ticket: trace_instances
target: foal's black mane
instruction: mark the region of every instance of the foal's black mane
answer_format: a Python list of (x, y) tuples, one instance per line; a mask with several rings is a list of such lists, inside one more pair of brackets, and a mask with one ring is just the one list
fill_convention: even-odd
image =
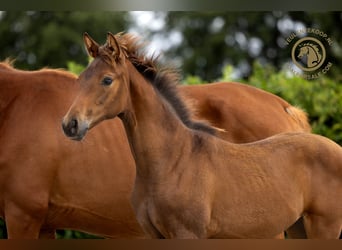
[[(142, 52), (144, 46), (138, 38), (131, 34), (124, 34), (120, 33), (115, 36), (123, 52), (133, 65), (164, 98), (166, 100), (171, 104), (175, 112), (184, 124), (188, 127), (195, 130), (200, 130), (211, 134), (215, 134), (216, 130), (205, 122), (195, 121), (191, 119), (191, 112), (190, 110), (180, 96), (178, 92), (177, 85), (179, 82), (179, 73), (175, 69), (167, 68), (162, 69), (157, 66), (159, 64), (156, 56), (146, 57)], [(106, 45), (103, 45), (104, 50)]]

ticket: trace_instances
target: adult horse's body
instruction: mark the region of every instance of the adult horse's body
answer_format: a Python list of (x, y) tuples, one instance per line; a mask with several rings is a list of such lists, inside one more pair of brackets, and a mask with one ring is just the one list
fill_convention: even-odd
[(234, 144), (220, 139), (212, 134), (216, 132), (212, 127), (192, 120), (189, 116), (189, 111), (179, 97), (175, 85), (177, 79), (174, 74), (167, 71), (159, 71), (154, 66), (154, 61), (139, 56), (136, 38), (126, 34), (115, 36), (109, 33), (105, 45), (100, 46), (87, 35), (84, 36), (86, 46), (90, 55), (95, 58), (85, 71), (79, 76), (81, 88), (79, 95), (64, 118), (62, 123), (65, 134), (75, 140), (81, 140), (91, 128), (104, 120), (118, 116), (123, 122), (136, 164), (136, 178), (132, 196), (132, 202), (138, 221), (150, 236), (157, 238), (269, 238), (279, 234), (295, 222), (303, 214), (308, 238), (338, 238), (342, 228), (342, 147), (326, 138), (308, 133), (283, 133), (258, 142), (246, 144)]
[(208, 120), (213, 125), (226, 131), (218, 132), (218, 136), (228, 141), (238, 143), (243, 143), (256, 141), (279, 133), (295, 131), (310, 132), (311, 128), (307, 120), (306, 114), (301, 110), (291, 105), (279, 97), (264, 91), (248, 85), (237, 83), (214, 83), (204, 85), (180, 86), (182, 96), (192, 100), (198, 117)]
[[(113, 238), (136, 238), (145, 237), (137, 222), (129, 203), (129, 198), (135, 175), (135, 166), (120, 119), (115, 119), (99, 125), (98, 129), (93, 130), (82, 143), (73, 142), (64, 137), (59, 125), (63, 115), (71, 104), (79, 88), (74, 75), (60, 70), (43, 70), (30, 72), (13, 69), (8, 63), (0, 63), (0, 142), (2, 146), (0, 153), (0, 216), (6, 220), (9, 238), (29, 238), (44, 237), (53, 237), (56, 228), (69, 228)], [(182, 93), (193, 101), (199, 116), (209, 120), (227, 131), (219, 135), (229, 140), (240, 143), (260, 139), (279, 132), (292, 130), (301, 131), (309, 129), (305, 115), (298, 120), (292, 114), (304, 114), (283, 100), (273, 95), (249, 86), (232, 83), (220, 83), (206, 86), (185, 86), (180, 88)]]
[(105, 124), (100, 124), (101, 128), (90, 135), (81, 145), (77, 145), (64, 137), (60, 127), (61, 118), (78, 89), (74, 75), (62, 71), (48, 70), (33, 72), (19, 71), (3, 65), (0, 71), (0, 142), (2, 146), (0, 153), (0, 216), (5, 219), (9, 238), (37, 238), (41, 230), (41, 237), (53, 237), (55, 229), (62, 228), (70, 228), (109, 237), (127, 238), (140, 237), (144, 235), (136, 221), (130, 205), (128, 199), (135, 173), (134, 164), (120, 120), (115, 120)]

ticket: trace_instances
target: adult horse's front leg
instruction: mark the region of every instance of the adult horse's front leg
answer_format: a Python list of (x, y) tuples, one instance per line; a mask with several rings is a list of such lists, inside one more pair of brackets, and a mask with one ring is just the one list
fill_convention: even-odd
[(29, 212), (16, 204), (12, 203), (10, 204), (6, 204), (5, 214), (5, 218), (7, 230), (8, 238), (11, 239), (38, 239), (40, 234), (40, 230), (42, 225), (44, 221), (46, 211), (38, 210)]

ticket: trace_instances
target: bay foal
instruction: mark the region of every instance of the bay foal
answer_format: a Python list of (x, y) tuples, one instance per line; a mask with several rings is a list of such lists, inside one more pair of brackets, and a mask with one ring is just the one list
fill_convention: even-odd
[(270, 238), (280, 234), (296, 221), (299, 217), (304, 216), (305, 229), (309, 238), (339, 238), (342, 226), (342, 148), (327, 138), (307, 133), (286, 133), (253, 143), (245, 144), (235, 144), (224, 141), (213, 135), (215, 131), (211, 126), (191, 120), (186, 106), (178, 95), (176, 84), (178, 79), (174, 73), (155, 69), (153, 60), (140, 60), (136, 38), (128, 34), (115, 36), (109, 32), (106, 44), (100, 46), (86, 34), (84, 40), (89, 53), (94, 59), (87, 68), (78, 78), (82, 89), (63, 120), (63, 128), (66, 135), (75, 140), (81, 140), (89, 130), (105, 119), (110, 119), (118, 116), (123, 122), (136, 164), (136, 177), (132, 197), (132, 202), (136, 216), (146, 233), (155, 238)]

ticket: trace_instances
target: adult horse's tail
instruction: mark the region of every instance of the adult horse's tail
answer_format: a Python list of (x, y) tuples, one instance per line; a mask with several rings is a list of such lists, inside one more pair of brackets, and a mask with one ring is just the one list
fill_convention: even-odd
[(285, 110), (298, 124), (303, 130), (303, 132), (311, 132), (311, 126), (310, 126), (308, 117), (306, 112), (305, 112), (301, 109), (297, 107), (291, 106), (289, 106), (285, 108)]
[(6, 60), (0, 61), (0, 69), (6, 69), (4, 70), (13, 69), (13, 64), (14, 66), (15, 59), (8, 58), (4, 59)]

